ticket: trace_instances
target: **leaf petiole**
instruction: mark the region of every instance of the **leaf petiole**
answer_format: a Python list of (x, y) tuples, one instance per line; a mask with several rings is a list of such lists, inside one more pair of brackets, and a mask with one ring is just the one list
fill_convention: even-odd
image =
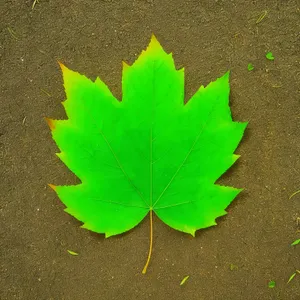
[(142, 274), (146, 274), (148, 266), (150, 262), (152, 252), (153, 244), (153, 211), (151, 207), (150, 210), (150, 240), (149, 251), (147, 261), (143, 269)]

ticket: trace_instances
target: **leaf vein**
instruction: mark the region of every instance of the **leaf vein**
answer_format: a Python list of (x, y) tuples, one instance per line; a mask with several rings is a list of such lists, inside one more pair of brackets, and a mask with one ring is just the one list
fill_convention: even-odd
[(86, 199), (96, 200), (96, 202), (103, 202), (112, 204), (121, 205), (119, 206), (134, 207), (139, 208), (148, 209), (148, 207), (144, 206), (133, 205), (124, 203), (117, 202), (108, 200), (104, 200), (99, 198), (94, 197), (90, 197)]
[(177, 206), (185, 204), (189, 204), (195, 202), (195, 200), (190, 200), (192, 201), (189, 201), (178, 203), (165, 206), (160, 207), (156, 207), (155, 210), (168, 208)]

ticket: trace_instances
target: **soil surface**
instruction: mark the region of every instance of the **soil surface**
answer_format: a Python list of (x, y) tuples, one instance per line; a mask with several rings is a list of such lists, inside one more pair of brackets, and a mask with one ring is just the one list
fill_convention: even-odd
[[(300, 215), (300, 193), (289, 200), (289, 196), (299, 188), (300, 153), (299, 120), (299, 3), (295, 0), (241, 1), (203, 0), (130, 0), (92, 0), (38, 1), (32, 10), (32, 1), (0, 0), (1, 33), (0, 123), (0, 299), (57, 300), (131, 300), (136, 299), (237, 300), (300, 299), (300, 273), (287, 285), (288, 278), (300, 267), (300, 246), (290, 247), (291, 242), (300, 237), (297, 219)], [(54, 154), (58, 151), (43, 117), (66, 118), (61, 102), (65, 97), (58, 60), (92, 79), (99, 75), (110, 87), (114, 95), (121, 99), (121, 60), (132, 63), (149, 42), (153, 32), (167, 52), (173, 52), (177, 67), (185, 67), (187, 101), (201, 84), (207, 84), (231, 69), (231, 104), (234, 120), (249, 122), (245, 137), (237, 151), (242, 157), (217, 183), (246, 188), (228, 209), (228, 215), (218, 219), (218, 226), (197, 232), (194, 238), (171, 229), (155, 218), (154, 223), (154, 249), (150, 266), (146, 275), (141, 274), (148, 252), (149, 238), (149, 218), (145, 219), (138, 227), (126, 234), (108, 239), (80, 228), (80, 223), (63, 211), (64, 206), (47, 184), (75, 184), (79, 181)], [(271, 50), (276, 60), (267, 60), (265, 54)], [(180, 282), (187, 274), (191, 277), (182, 287)], [(276, 288), (267, 287), (270, 280), (276, 281)], [(66, 249), (78, 252), (79, 256), (71, 256)], [(254, 71), (247, 71), (248, 62), (254, 65)], [(266, 12), (265, 17), (259, 22), (258, 18)]]

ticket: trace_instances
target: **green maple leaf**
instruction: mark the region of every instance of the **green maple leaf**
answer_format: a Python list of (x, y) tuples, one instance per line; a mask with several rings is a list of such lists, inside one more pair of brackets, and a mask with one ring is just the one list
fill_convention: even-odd
[(82, 227), (99, 233), (104, 233), (106, 237), (123, 233), (138, 225), (150, 211), (151, 228), (149, 257), (143, 272), (145, 274), (151, 255), (153, 230), (152, 225), (152, 216), (153, 212), (165, 223), (175, 229), (195, 236), (195, 230), (216, 225), (215, 219), (226, 214), (225, 209), (241, 190), (215, 184), (216, 180), (238, 159), (238, 155), (233, 154), (242, 137), (247, 124), (232, 121), (229, 105), (229, 72), (206, 87), (202, 86), (188, 102), (184, 105), (184, 69), (176, 70), (171, 53), (167, 54), (153, 35), (148, 47), (132, 66), (123, 64), (122, 101), (118, 101), (103, 82), (98, 77), (94, 82), (62, 65), (64, 84), (67, 100), (63, 102), (68, 118), (67, 120), (48, 120), (53, 137), (61, 152), (57, 154), (70, 170), (81, 180), (81, 184), (70, 186), (51, 186), (66, 206), (66, 211), (84, 223)]

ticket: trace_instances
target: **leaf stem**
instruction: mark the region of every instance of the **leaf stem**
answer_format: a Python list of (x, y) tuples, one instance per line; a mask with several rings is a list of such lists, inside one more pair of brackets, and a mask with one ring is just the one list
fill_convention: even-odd
[(150, 212), (150, 240), (149, 251), (147, 261), (143, 269), (142, 274), (146, 274), (148, 266), (150, 262), (152, 252), (153, 244), (153, 211), (151, 207)]

